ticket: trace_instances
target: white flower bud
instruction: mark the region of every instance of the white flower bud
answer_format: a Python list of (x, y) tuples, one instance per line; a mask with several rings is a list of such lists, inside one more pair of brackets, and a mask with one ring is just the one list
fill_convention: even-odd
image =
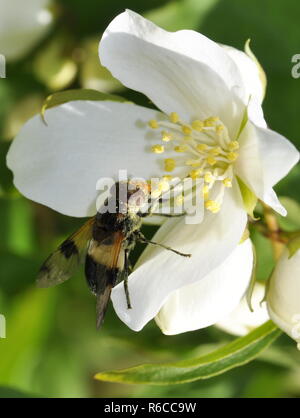
[(267, 302), (269, 314), (271, 318), (276, 324), (280, 328), (287, 334), (297, 342), (298, 349), (300, 349), (300, 253), (299, 249), (290, 259), (288, 250), (285, 249), (279, 260), (271, 277), (267, 297)]

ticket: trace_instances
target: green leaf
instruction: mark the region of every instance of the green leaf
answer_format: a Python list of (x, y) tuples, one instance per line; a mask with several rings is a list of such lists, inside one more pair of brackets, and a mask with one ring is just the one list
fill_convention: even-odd
[(245, 209), (249, 215), (253, 218), (254, 218), (254, 216), (253, 212), (257, 203), (258, 200), (256, 196), (241, 179), (237, 176), (237, 178), (240, 189), (242, 196)]
[(39, 396), (29, 393), (21, 391), (20, 390), (5, 386), (0, 386), (0, 398), (35, 398), (39, 397)]
[(281, 333), (273, 322), (269, 321), (264, 324), (247, 335), (237, 339), (226, 345), (210, 353), (195, 359), (163, 364), (147, 364), (121, 370), (116, 370), (99, 373), (94, 377), (98, 380), (122, 383), (130, 383), (160, 385), (176, 384), (185, 383), (202, 379), (207, 379), (225, 372), (236, 367), (246, 364), (255, 358), (273, 342)]
[(278, 221), (279, 225), (283, 230), (288, 231), (295, 231), (295, 230), (300, 228), (300, 204), (296, 201), (293, 199), (289, 197), (279, 197), (280, 203), (286, 208), (287, 212), (287, 216), (285, 217), (278, 215), (277, 216)]
[(72, 101), (82, 100), (99, 101), (106, 101), (104, 100), (123, 102), (128, 102), (128, 100), (121, 97), (122, 96), (108, 94), (106, 93), (102, 93), (98, 91), (90, 89), (73, 89), (55, 93), (47, 97), (41, 110), (41, 117), (46, 124), (45, 117), (45, 111), (50, 108)]
[(25, 293), (20, 294), (14, 301), (9, 312), (1, 312), (7, 317), (6, 330), (6, 339), (0, 339), (0, 385), (12, 385), (18, 389), (26, 390), (30, 391), (29, 382), (27, 376), (36, 369), (38, 362), (37, 354), (45, 341), (52, 321), (52, 314), (54, 307), (55, 297), (55, 292), (44, 292), (39, 289), (32, 288)]

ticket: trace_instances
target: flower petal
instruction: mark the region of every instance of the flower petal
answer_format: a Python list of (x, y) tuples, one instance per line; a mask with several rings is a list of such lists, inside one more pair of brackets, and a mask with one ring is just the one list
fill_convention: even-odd
[(147, 179), (161, 174), (160, 169), (161, 160), (154, 154), (150, 152), (151, 146), (156, 139), (148, 136), (149, 130), (145, 129), (147, 121), (157, 116), (157, 111), (152, 110), (131, 104), (107, 101), (96, 102), (92, 101), (75, 101), (47, 110), (46, 115), (47, 127), (42, 121), (39, 114), (25, 124), (11, 146), (7, 158), (7, 164), (14, 174), (14, 182), (17, 188), (27, 197), (33, 200), (46, 205), (66, 215), (79, 217), (92, 216), (96, 211), (95, 201), (97, 197), (96, 184), (98, 179), (110, 177), (117, 178), (118, 170), (128, 170), (128, 176), (137, 176)]
[(240, 336), (244, 336), (257, 327), (261, 325), (269, 319), (269, 316), (267, 311), (266, 302), (262, 302), (264, 298), (265, 292), (265, 287), (262, 283), (256, 282), (254, 288), (252, 296), (252, 300), (253, 312), (250, 311), (248, 304), (245, 296), (235, 310), (225, 317), (215, 325), (219, 328), (233, 335)]
[(285, 249), (279, 259), (271, 276), (267, 293), (267, 304), (270, 317), (282, 330), (297, 341), (299, 350), (300, 348), (300, 301), (299, 297), (300, 287), (300, 250), (290, 257), (289, 251)]
[(192, 254), (192, 258), (184, 258), (165, 250), (152, 246), (148, 246), (137, 263), (137, 268), (131, 275), (129, 279), (129, 290), (133, 309), (127, 309), (124, 291), (122, 282), (112, 290), (112, 299), (115, 310), (121, 320), (134, 330), (138, 331), (149, 321), (154, 318), (170, 294), (174, 291), (186, 285), (194, 283), (200, 280), (217, 267), (226, 259), (237, 245), (243, 233), (247, 220), (246, 214), (242, 207), (241, 197), (236, 185), (225, 194), (221, 210), (218, 214), (207, 213), (205, 219), (201, 224), (193, 225), (185, 224), (185, 218), (176, 218), (166, 221), (155, 235), (153, 240), (183, 252)]
[(197, 32), (184, 30), (172, 33), (163, 30), (134, 12), (128, 10), (115, 18), (106, 29), (99, 46), (99, 54), (102, 65), (108, 68), (115, 77), (128, 87), (141, 92), (147, 96), (165, 113), (178, 112), (182, 119), (189, 122), (190, 118), (205, 118), (209, 116), (219, 116), (229, 129), (235, 121), (233, 130), (238, 129), (244, 111), (242, 104), (247, 102), (242, 79), (238, 69), (233, 61), (222, 47)]
[[(220, 45), (223, 47), (239, 69), (243, 82), (247, 99), (249, 101), (247, 109), (248, 117), (258, 126), (266, 128), (267, 126), (261, 105), (265, 94), (266, 82), (266, 77), (262, 68), (252, 53), (254, 59), (252, 59), (245, 53), (235, 48), (225, 45)], [(247, 44), (249, 49), (248, 42)]]
[(171, 294), (156, 317), (156, 322), (164, 334), (168, 335), (172, 335), (203, 328), (214, 324), (226, 316), (237, 307), (246, 291), (250, 281), (253, 265), (253, 254), (251, 241), (249, 239), (237, 246), (221, 265), (216, 268), (201, 280), (197, 282), (179, 289)]
[(52, 22), (52, 13), (47, 9), (51, 2), (50, 0), (26, 0), (26, 7), (20, 7), (20, 2), (17, 0), (0, 0), (0, 8), (1, 12), (0, 17), (0, 52), (5, 56), (7, 60), (12, 60), (20, 58), (24, 55), (44, 36)]
[(239, 157), (236, 163), (235, 168), (237, 174), (244, 182), (256, 195), (259, 198), (279, 213), (285, 216), (286, 212), (278, 200), (273, 188), (276, 183), (288, 174), (291, 169), (299, 160), (299, 153), (292, 143), (279, 134), (269, 129), (259, 127), (248, 121), (239, 139), (240, 145), (240, 150)]
[(225, 45), (221, 45), (235, 63), (239, 69), (243, 82), (247, 97), (251, 96), (256, 98), (261, 105), (264, 95), (264, 87), (262, 83), (260, 74), (260, 70), (256, 63), (245, 53), (237, 49), (230, 46)]

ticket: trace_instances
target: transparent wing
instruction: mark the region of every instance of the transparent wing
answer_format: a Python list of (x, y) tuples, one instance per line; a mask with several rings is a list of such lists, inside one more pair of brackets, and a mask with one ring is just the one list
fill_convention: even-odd
[(95, 217), (93, 217), (84, 224), (81, 228), (62, 243), (57, 250), (52, 253), (42, 265), (38, 274), (37, 281), (38, 287), (50, 287), (61, 283), (69, 279), (74, 273), (80, 264), (84, 261), (87, 251), (89, 243), (92, 237), (92, 233)]

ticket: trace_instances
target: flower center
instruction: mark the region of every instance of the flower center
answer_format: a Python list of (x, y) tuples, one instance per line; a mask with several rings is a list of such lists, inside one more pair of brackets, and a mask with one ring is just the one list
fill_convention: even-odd
[(224, 194), (225, 188), (232, 187), (233, 171), (233, 164), (238, 157), (239, 142), (235, 140), (231, 140), (227, 128), (218, 117), (212, 116), (204, 120), (194, 120), (189, 124), (183, 122), (177, 113), (172, 112), (169, 117), (161, 120), (154, 119), (149, 121), (149, 127), (154, 130), (160, 130), (161, 143), (152, 146), (152, 152), (158, 154), (172, 153), (172, 155), (164, 159), (164, 169), (167, 173), (165, 178), (170, 178), (170, 173), (177, 168), (186, 168), (186, 177), (190, 177), (194, 179), (202, 178), (204, 182), (202, 191), (204, 196), (205, 208), (213, 213), (217, 213), (220, 209)]

